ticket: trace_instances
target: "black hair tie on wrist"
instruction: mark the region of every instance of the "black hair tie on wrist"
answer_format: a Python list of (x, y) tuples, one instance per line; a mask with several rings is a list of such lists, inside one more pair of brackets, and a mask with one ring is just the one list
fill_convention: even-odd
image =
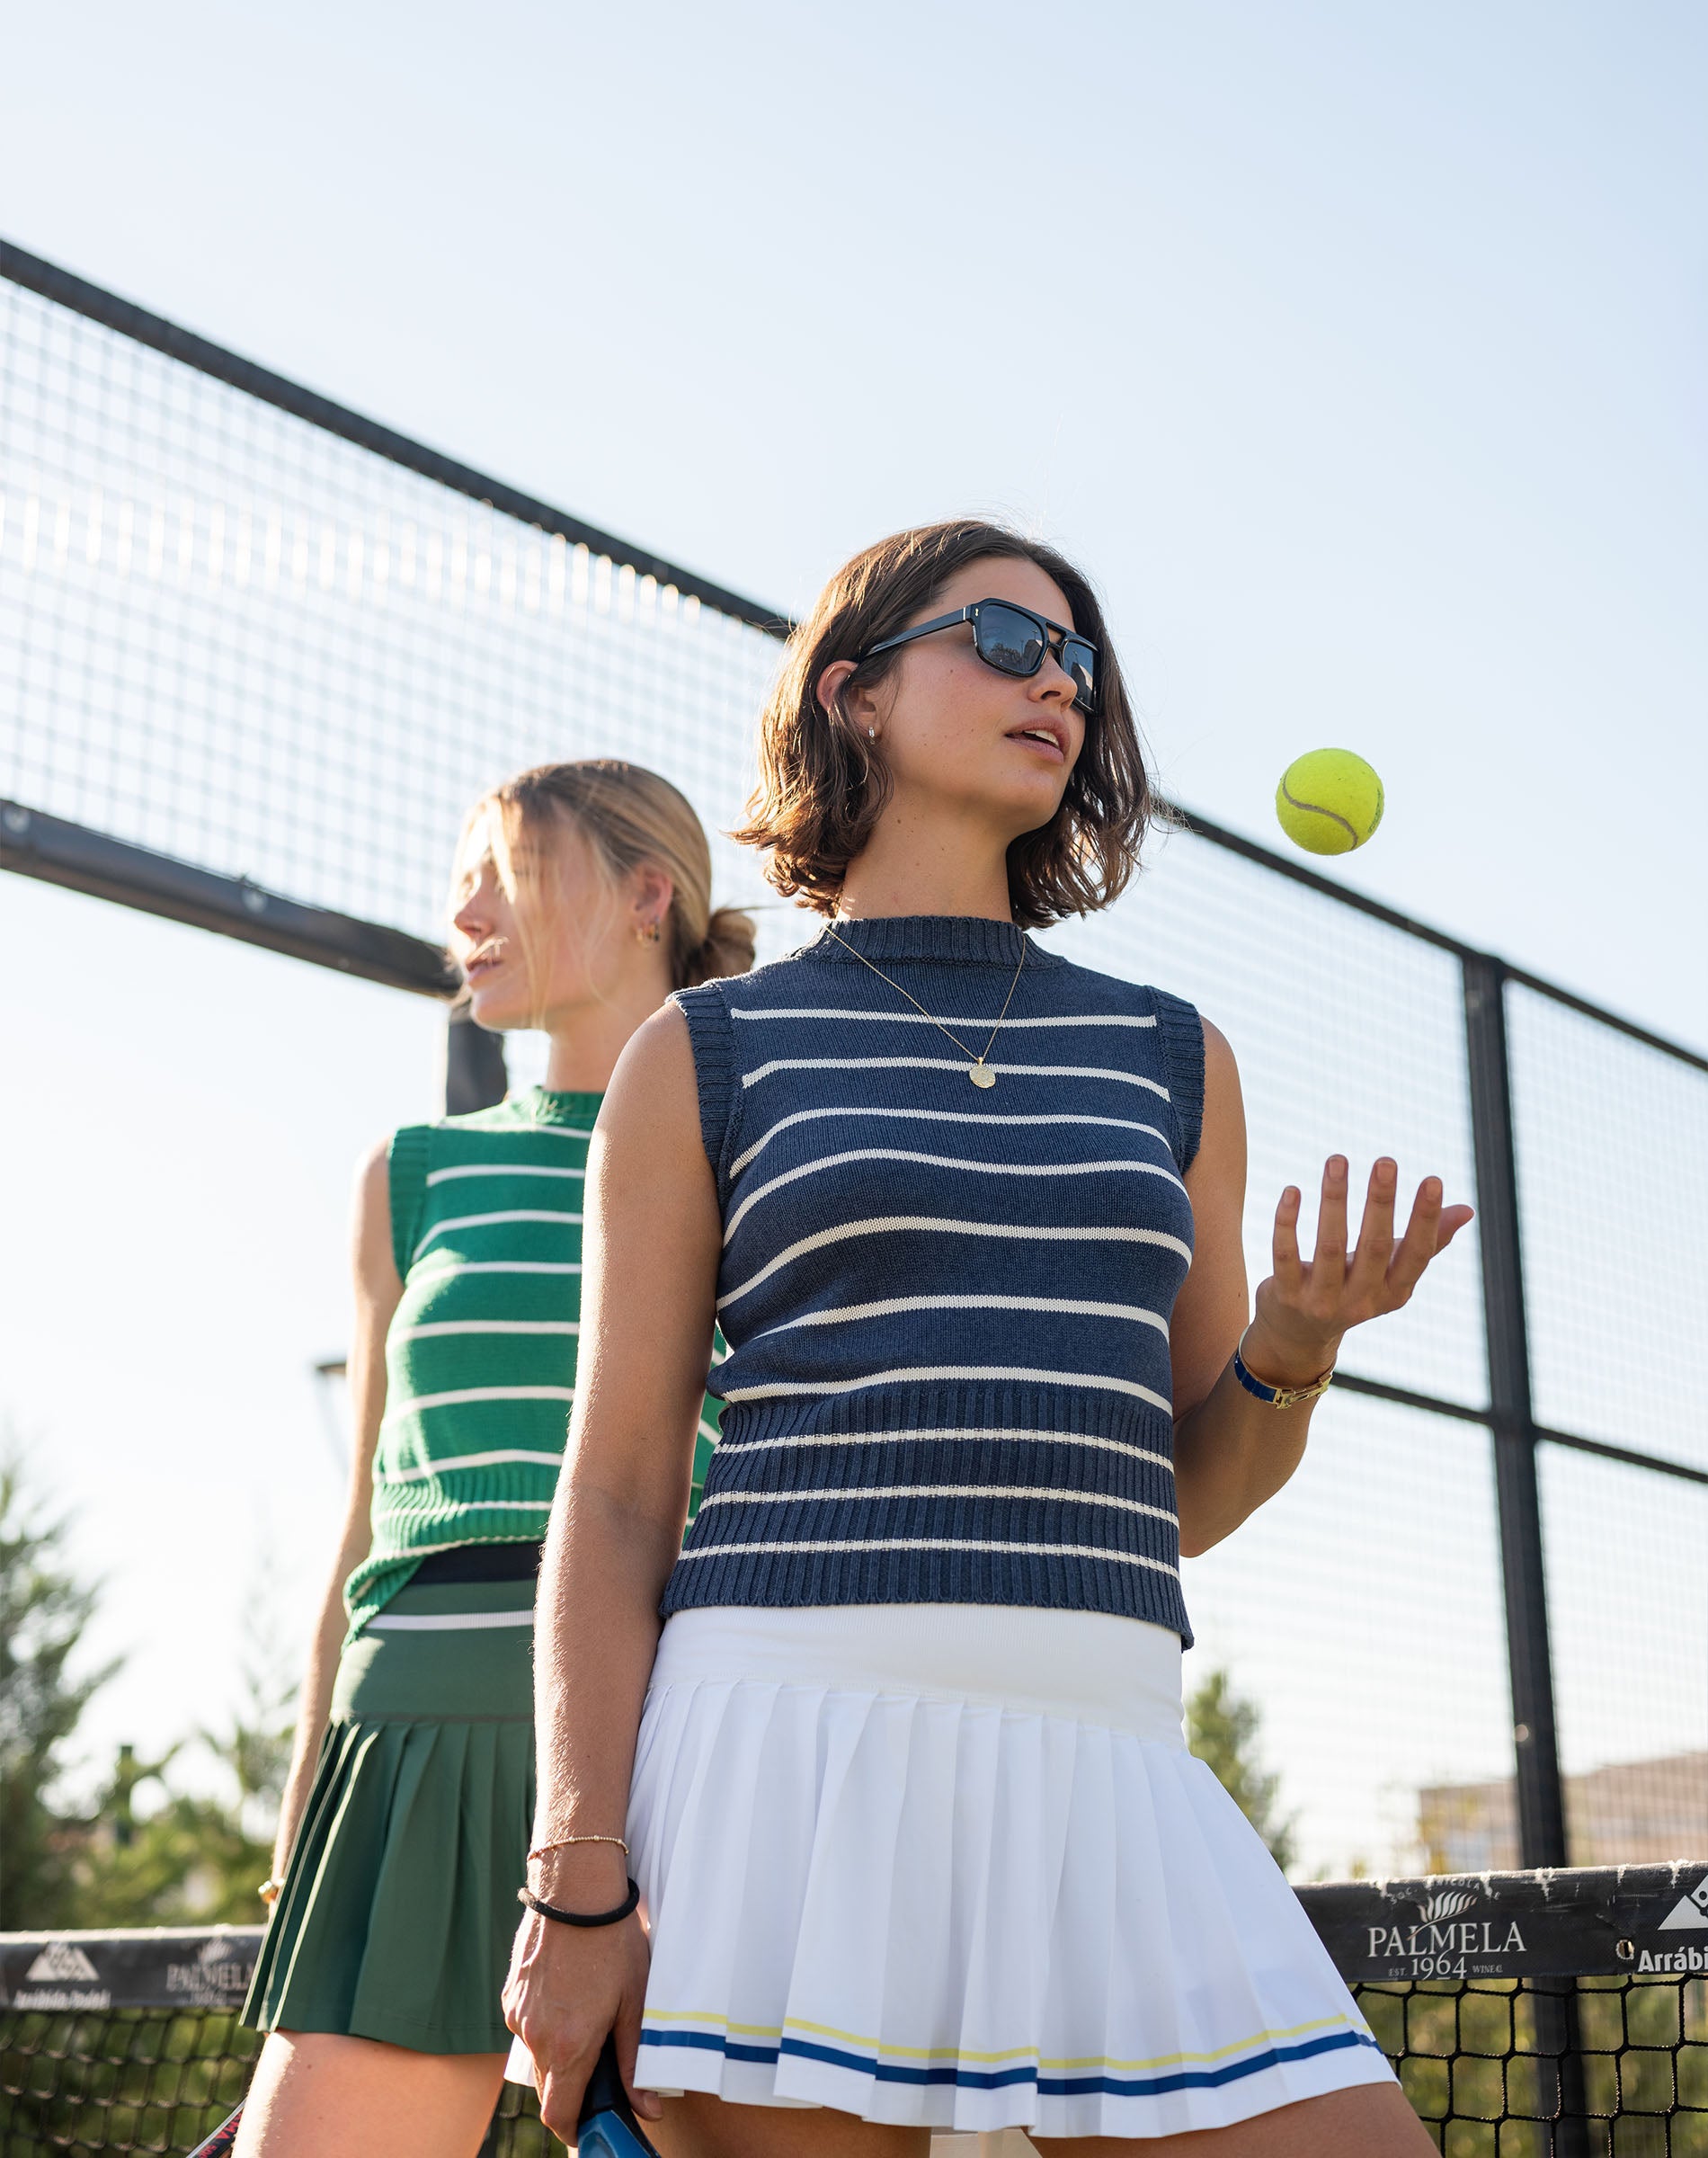
[(518, 1890), (518, 1900), (533, 1912), (550, 1921), (581, 1929), (596, 1929), (618, 1923), (636, 1910), (641, 1892), (636, 1880), (627, 1877), (627, 1895), (619, 1904), (605, 1912), (593, 1914), (578, 1914), (555, 1906), (537, 1896), (525, 1885)]

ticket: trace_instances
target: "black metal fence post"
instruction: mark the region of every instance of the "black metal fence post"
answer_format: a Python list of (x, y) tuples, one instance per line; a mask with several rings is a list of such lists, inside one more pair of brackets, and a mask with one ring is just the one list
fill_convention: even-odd
[(1515, 1743), (1519, 1861), (1526, 1868), (1566, 1863), (1565, 1822), (1557, 1739), (1535, 1453), (1504, 999), (1506, 968), (1497, 958), (1476, 954), (1463, 960), (1471, 1109), (1481, 1239), (1489, 1376)]
[(508, 1082), (502, 1035), (480, 1028), (463, 1012), (453, 1008), (449, 1017), (446, 1039), (445, 1105), (447, 1115), (463, 1115), (497, 1103), (504, 1098)]
[[(1462, 959), (1472, 1122), (1481, 1241), (1492, 1438), (1514, 1730), (1517, 1814), (1522, 1868), (1557, 1867), (1566, 1864), (1567, 1842), (1554, 1700), (1526, 1321), (1505, 1000), (1507, 968), (1493, 956), (1472, 954)], [(1543, 2110), (1556, 2116), (1555, 2158), (1588, 2158), (1585, 2089), (1575, 1984), (1539, 1980), (1531, 2002)]]

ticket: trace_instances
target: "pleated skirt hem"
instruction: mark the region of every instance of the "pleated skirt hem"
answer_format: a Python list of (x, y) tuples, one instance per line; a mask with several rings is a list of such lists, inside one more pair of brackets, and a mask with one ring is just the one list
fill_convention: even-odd
[[(331, 1724), (303, 1822), (258, 1959), (242, 2020), (261, 2029), (351, 2035), (436, 2055), (503, 2053), (510, 2042), (499, 2002), (516, 1923), (534, 1802), (530, 1633), (525, 1625), (466, 1632), (385, 1632), (360, 1637), (344, 1651)], [(456, 1599), (501, 1610), (520, 1601), (515, 1585), (458, 1588)], [(428, 1591), (398, 1597), (396, 1615), (438, 1619)]]
[(827, 2106), (871, 2120), (964, 2133), (1146, 2138), (1221, 2127), (1354, 2084), (1391, 2082), (1391, 2071), (1287, 1884), (1241, 1814), (1180, 1738), (1179, 1642), (1162, 1629), (1100, 1614), (928, 1607), (892, 1614), (867, 1607), (837, 1611), (685, 1613), (667, 1625), (642, 1721), (627, 1829), (653, 1940), (637, 2080), (660, 2091), (700, 2091), (740, 2104)]

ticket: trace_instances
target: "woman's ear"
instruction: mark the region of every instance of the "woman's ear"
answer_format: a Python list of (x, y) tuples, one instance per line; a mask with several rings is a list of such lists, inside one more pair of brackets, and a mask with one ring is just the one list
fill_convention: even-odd
[(644, 865), (632, 875), (630, 905), (636, 933), (654, 928), (662, 931), (674, 896), (673, 881), (663, 869), (654, 865)]
[(857, 662), (837, 661), (822, 671), (815, 687), (815, 698), (825, 714), (833, 720), (839, 718), (850, 727), (868, 741), (875, 741), (881, 728), (882, 717), (879, 699), (873, 689), (864, 684), (850, 691), (846, 687), (856, 670)]
[(832, 663), (823, 669), (814, 686), (815, 700), (826, 717), (834, 718), (839, 713), (839, 694), (856, 670), (857, 662), (842, 660)]

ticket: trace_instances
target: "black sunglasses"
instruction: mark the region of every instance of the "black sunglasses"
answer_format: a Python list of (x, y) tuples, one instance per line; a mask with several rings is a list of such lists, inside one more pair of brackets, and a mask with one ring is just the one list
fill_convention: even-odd
[(856, 664), (918, 638), (965, 623), (973, 626), (974, 648), (980, 660), (998, 672), (1026, 679), (1039, 673), (1046, 651), (1054, 649), (1060, 664), (1075, 686), (1075, 702), (1089, 714), (1096, 710), (1098, 648), (1091, 641), (1065, 627), (1012, 602), (987, 598), (869, 646), (857, 656)]

